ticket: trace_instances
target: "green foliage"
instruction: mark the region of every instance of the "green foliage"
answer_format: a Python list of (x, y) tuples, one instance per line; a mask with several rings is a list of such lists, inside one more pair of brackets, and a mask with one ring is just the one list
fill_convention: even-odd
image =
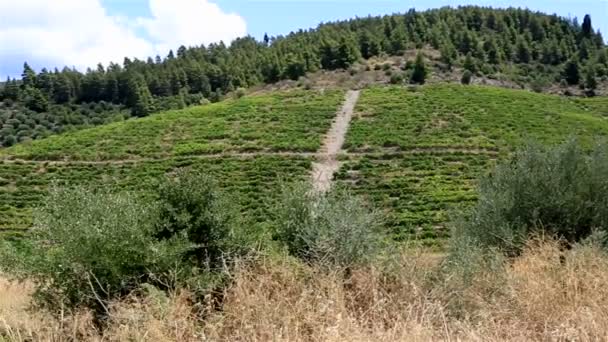
[(222, 262), (240, 247), (234, 244), (235, 240), (236, 219), (239, 214), (232, 202), (228, 200), (220, 193), (217, 185), (210, 177), (199, 171), (194, 170), (180, 170), (161, 184), (158, 191), (159, 201), (159, 219), (156, 237), (163, 241), (182, 237), (194, 246), (186, 256), (201, 266), (206, 265), (212, 268), (218, 268), (222, 266)]
[(276, 239), (284, 245), (291, 254), (306, 261), (330, 266), (349, 267), (364, 263), (371, 260), (378, 255), (383, 242), (383, 236), (380, 230), (382, 223), (379, 214), (366, 206), (364, 202), (342, 189), (335, 190), (326, 194), (316, 192), (304, 183), (289, 187), (285, 187), (276, 208)]
[(48, 101), (46, 97), (42, 93), (39, 89), (31, 87), (27, 87), (23, 93), (23, 102), (28, 109), (38, 112), (43, 112), (47, 111), (48, 107)]
[(411, 83), (422, 84), (424, 84), (427, 76), (428, 71), (427, 71), (426, 67), (422, 53), (418, 52), (414, 65), (410, 80)]
[(127, 102), (130, 107), (131, 107), (132, 115), (138, 117), (143, 117), (149, 115), (153, 110), (153, 101), (152, 96), (142, 76), (130, 78), (129, 89), (130, 93)]
[(393, 84), (397, 85), (398, 84), (402, 84), (404, 80), (404, 76), (403, 73), (392, 73), (390, 76), (390, 83)]
[(579, 69), (580, 69), (578, 61), (575, 59), (571, 59), (565, 64), (564, 69), (562, 74), (564, 79), (566, 80), (569, 85), (576, 85), (579, 83), (580, 79), (580, 73)]
[(511, 161), (500, 164), (492, 173), (481, 180), (479, 188), (479, 199), (475, 207), (456, 222), (453, 236), (458, 239), (464, 236), (482, 247), (496, 247), (510, 255), (518, 254), (528, 239), (534, 235), (547, 235), (556, 237), (572, 243), (580, 241), (590, 236), (593, 231), (597, 229), (604, 231), (608, 228), (608, 198), (606, 194), (608, 187), (608, 181), (605, 176), (608, 169), (608, 144), (599, 144), (589, 157), (585, 154), (576, 141), (572, 140), (555, 148), (547, 148), (531, 144), (515, 154)]
[(449, 219), (448, 213), (455, 206), (469, 207), (477, 200), (476, 180), (498, 160), (502, 160), (529, 138), (537, 140), (544, 144), (559, 144), (572, 135), (576, 135), (585, 148), (590, 147), (599, 137), (608, 135), (608, 124), (603, 116), (608, 114), (607, 103), (604, 97), (570, 99), (526, 91), (477, 86), (443, 85), (423, 85), (413, 93), (402, 87), (374, 87), (363, 90), (355, 111), (366, 115), (354, 117), (346, 137), (343, 165), (336, 175), (337, 182), (350, 188), (355, 194), (363, 197), (386, 211), (386, 226), (390, 234), (397, 238), (416, 238), (432, 244), (450, 232), (443, 228)]
[(472, 79), (472, 72), (468, 70), (465, 70), (461, 78), (461, 83), (465, 85), (469, 85), (471, 83)]
[(106, 300), (125, 295), (144, 282), (155, 284), (163, 283), (171, 272), (180, 270), (179, 257), (190, 249), (189, 243), (179, 236), (169, 240), (157, 241), (155, 237), (155, 206), (133, 195), (127, 194), (113, 194), (103, 189), (89, 190), (82, 188), (52, 190), (44, 205), (38, 213), (29, 239), (23, 241), (21, 248), (12, 248), (5, 242), (0, 261), (4, 270), (18, 276), (34, 281), (37, 286), (37, 295), (42, 304), (51, 305), (84, 306), (95, 308), (97, 312), (102, 312)]
[(467, 54), (464, 61), (463, 66), (466, 71), (468, 71), (473, 74), (477, 72), (477, 66), (475, 60), (473, 59), (471, 53)]
[(593, 64), (589, 64), (587, 67), (585, 74), (585, 87), (590, 90), (595, 90), (597, 87), (598, 83), (596, 79), (596, 73), (595, 68)]

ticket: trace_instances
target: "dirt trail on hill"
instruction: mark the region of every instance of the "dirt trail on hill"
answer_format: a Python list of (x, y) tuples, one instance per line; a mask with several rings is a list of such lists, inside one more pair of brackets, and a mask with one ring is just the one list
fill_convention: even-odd
[(313, 188), (318, 191), (325, 192), (331, 188), (331, 184), (334, 174), (339, 170), (340, 164), (336, 158), (342, 149), (351, 119), (360, 94), (359, 90), (350, 90), (346, 95), (345, 101), (342, 107), (325, 138), (323, 145), (319, 153), (319, 160), (313, 164), (312, 177)]

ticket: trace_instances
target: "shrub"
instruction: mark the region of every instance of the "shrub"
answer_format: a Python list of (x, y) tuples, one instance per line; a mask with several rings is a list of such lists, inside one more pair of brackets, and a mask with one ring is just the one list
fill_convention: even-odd
[(364, 205), (363, 201), (340, 189), (334, 190), (326, 194), (313, 191), (307, 186), (302, 184), (286, 187), (276, 209), (276, 239), (285, 245), (289, 253), (308, 262), (313, 262), (328, 266), (349, 267), (368, 262), (378, 254), (383, 240), (380, 230), (382, 222), (378, 213)]
[(471, 71), (467, 70), (465, 70), (463, 74), (461, 79), (461, 83), (465, 85), (469, 85), (471, 83), (472, 79), (472, 75)]
[(238, 88), (235, 92), (235, 96), (238, 100), (246, 95), (246, 90), (243, 88)]
[(199, 266), (209, 267), (213, 269), (221, 267), (224, 260), (230, 253), (234, 253), (247, 246), (239, 246), (235, 228), (235, 220), (238, 214), (231, 202), (219, 191), (215, 182), (209, 177), (198, 171), (190, 170), (178, 170), (174, 176), (166, 179), (160, 186), (158, 191), (159, 197), (158, 225), (156, 237), (162, 240), (168, 240), (183, 236), (195, 246), (186, 256), (189, 260)]
[(549, 85), (549, 83), (546, 79), (541, 77), (538, 77), (533, 79), (530, 85), (532, 90), (535, 92), (540, 93), (544, 90), (545, 87)]
[(404, 80), (403, 74), (401, 73), (395, 73), (391, 75), (390, 79), (390, 83), (393, 84), (402, 84)]
[(598, 145), (591, 155), (586, 155), (579, 146), (576, 141), (572, 140), (555, 148), (547, 148), (532, 144), (515, 154), (510, 162), (501, 164), (488, 176), (482, 179), (479, 186), (479, 199), (475, 207), (466, 215), (457, 220), (453, 234), (454, 238), (467, 237), (484, 247), (496, 247), (510, 255), (518, 255), (529, 236), (545, 234), (559, 238), (571, 243), (587, 238), (595, 230), (605, 231), (608, 226), (608, 180), (605, 176), (608, 171), (608, 145), (604, 144)]
[(27, 278), (37, 285), (37, 297), (42, 305), (64, 305), (69, 307), (84, 306), (92, 308), (98, 313), (103, 313), (105, 300), (128, 294), (142, 282), (165, 283), (165, 275), (180, 268), (179, 258), (191, 248), (185, 239), (179, 237), (159, 242), (155, 237), (155, 206), (129, 194), (113, 194), (103, 190), (88, 190), (81, 188), (67, 189), (53, 189), (43, 207), (36, 213), (31, 238), (23, 241), (20, 249), (13, 248), (5, 244), (1, 250), (0, 261), (3, 269), (18, 277)]

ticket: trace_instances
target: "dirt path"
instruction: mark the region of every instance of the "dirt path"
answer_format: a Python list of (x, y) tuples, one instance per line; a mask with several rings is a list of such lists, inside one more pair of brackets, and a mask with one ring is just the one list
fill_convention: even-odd
[(352, 90), (346, 94), (346, 98), (342, 107), (325, 138), (323, 145), (319, 153), (319, 160), (313, 164), (312, 178), (313, 188), (318, 191), (325, 192), (331, 188), (331, 184), (334, 174), (339, 170), (340, 164), (336, 158), (342, 149), (345, 138), (360, 92)]

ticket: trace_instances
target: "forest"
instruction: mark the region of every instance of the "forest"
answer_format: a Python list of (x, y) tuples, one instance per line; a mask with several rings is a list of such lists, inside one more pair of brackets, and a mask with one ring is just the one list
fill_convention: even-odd
[[(150, 57), (145, 60), (125, 58), (122, 64), (100, 65), (83, 73), (73, 68), (34, 71), (26, 62), (20, 79), (7, 79), (0, 87), (0, 145), (5, 146), (62, 132), (151, 114), (162, 110), (183, 108), (190, 105), (219, 101), (227, 94), (243, 88), (290, 79), (296, 80), (313, 71), (348, 69), (359, 60), (380, 56), (396, 56), (410, 50), (431, 48), (440, 52), (440, 59), (433, 67), (438, 71), (461, 67), (469, 75), (491, 76), (499, 74), (521, 83), (579, 85), (592, 95), (599, 82), (608, 78), (608, 51), (600, 31), (594, 31), (590, 15), (586, 15), (581, 24), (577, 18), (571, 19), (520, 9), (497, 9), (470, 6), (455, 8), (443, 8), (419, 12), (413, 9), (404, 14), (360, 18), (323, 24), (314, 29), (297, 31), (284, 36), (270, 37), (266, 35), (259, 41), (250, 36), (237, 39), (228, 45), (222, 42), (205, 46), (181, 47), (165, 56)], [(412, 81), (420, 82), (420, 76)]]

